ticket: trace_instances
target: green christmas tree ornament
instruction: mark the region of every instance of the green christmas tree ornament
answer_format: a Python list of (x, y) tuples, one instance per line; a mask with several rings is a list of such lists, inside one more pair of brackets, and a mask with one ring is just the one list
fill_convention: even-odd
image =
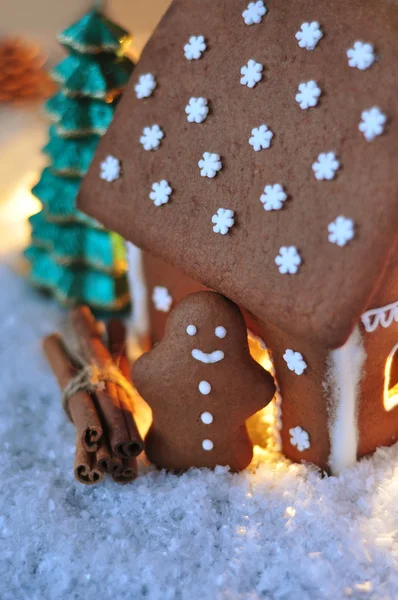
[(62, 137), (74, 137), (95, 134), (101, 136), (106, 132), (113, 118), (114, 108), (112, 104), (108, 104), (102, 101), (89, 98), (74, 98), (67, 96), (61, 92), (47, 101), (45, 105), (45, 109), (49, 117), (55, 125), (56, 132)]
[(86, 174), (97, 146), (100, 138), (96, 135), (86, 136), (82, 138), (64, 138), (58, 135), (55, 127), (51, 127), (49, 133), (49, 141), (43, 149), (43, 151), (50, 158), (52, 171), (58, 174), (74, 177), (78, 176), (82, 177)]
[(80, 96), (84, 96), (111, 101), (120, 94), (128, 80), (131, 73), (131, 62), (126, 58), (117, 58), (105, 56), (90, 56), (73, 54), (54, 67), (51, 74), (53, 79), (60, 84), (65, 94), (73, 97)]
[(112, 119), (117, 101), (134, 68), (134, 64), (123, 55), (126, 45), (131, 38), (127, 32), (106, 18), (96, 8), (59, 35), (59, 40), (71, 54), (54, 68), (53, 78), (60, 83), (62, 89), (45, 103), (45, 110), (51, 122), (48, 142), (43, 150), (50, 160), (31, 192), (42, 202), (42, 210), (30, 218), (32, 232), (30, 245), (24, 253), (29, 265), (29, 279), (34, 285), (46, 290), (67, 306), (81, 303), (106, 311), (121, 311), (129, 304), (126, 251), (121, 237), (106, 230), (97, 222), (76, 209), (76, 199), (82, 179), (90, 164), (100, 138), (106, 131)]
[(117, 55), (119, 53), (121, 44), (125, 42), (126, 37), (130, 37), (123, 29), (108, 20), (95, 8), (81, 19), (81, 20), (69, 27), (59, 34), (58, 39), (60, 43), (77, 52), (82, 53), (94, 54), (106, 52), (112, 53)]

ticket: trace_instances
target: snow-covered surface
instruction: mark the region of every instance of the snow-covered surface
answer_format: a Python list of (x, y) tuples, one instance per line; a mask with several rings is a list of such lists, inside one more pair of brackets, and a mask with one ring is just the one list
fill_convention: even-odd
[(59, 392), (40, 352), (40, 337), (65, 325), (65, 313), (54, 304), (35, 293), (8, 267), (21, 242), (17, 216), (1, 197), (0, 230), (0, 353), (1, 367), (0, 422), (0, 600), (67, 600), (71, 599), (192, 600), (311, 600), (357, 598), (392, 600), (398, 597), (398, 446), (379, 450), (373, 458), (363, 461), (337, 478), (323, 478), (312, 468), (291, 464), (276, 455), (258, 453), (259, 468), (235, 476), (220, 468), (215, 472), (194, 470), (179, 477), (154, 470), (141, 460), (141, 475), (133, 484), (123, 487), (109, 481), (89, 489), (73, 480), (74, 430), (61, 411)]

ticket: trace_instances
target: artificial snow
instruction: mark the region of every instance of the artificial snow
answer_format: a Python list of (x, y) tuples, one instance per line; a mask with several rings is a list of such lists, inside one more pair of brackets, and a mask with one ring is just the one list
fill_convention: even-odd
[[(0, 231), (0, 355), (1, 365), (0, 424), (0, 481), (0, 600), (248, 600), (397, 599), (398, 591), (398, 446), (380, 450), (371, 458), (362, 461), (338, 477), (322, 478), (315, 468), (290, 463), (278, 455), (259, 451), (250, 471), (235, 475), (220, 467), (216, 472), (193, 470), (179, 477), (156, 470), (140, 458), (140, 475), (134, 483), (121, 487), (108, 479), (96, 487), (84, 487), (73, 478), (74, 429), (61, 410), (59, 389), (41, 354), (40, 341), (45, 334), (65, 327), (67, 314), (52, 301), (43, 298), (9, 268), (24, 241), (19, 235), (22, 211), (30, 199), (18, 188), (9, 205), (1, 204)], [(30, 147), (26, 127), (23, 146), (16, 144), (15, 153)], [(14, 151), (9, 144), (3, 158)], [(39, 146), (36, 136), (31, 145)], [(2, 152), (0, 131), (0, 159)]]

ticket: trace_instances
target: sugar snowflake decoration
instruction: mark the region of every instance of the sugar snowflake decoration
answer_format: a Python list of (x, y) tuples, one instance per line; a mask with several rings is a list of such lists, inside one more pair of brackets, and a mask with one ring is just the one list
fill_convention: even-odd
[(296, 375), (302, 375), (307, 367), (307, 365), (303, 358), (302, 353), (294, 351), (290, 349), (287, 349), (284, 354), (283, 357), (289, 369), (289, 370), (293, 371)]
[(161, 139), (164, 137), (164, 133), (158, 125), (152, 125), (154, 126), (144, 128), (142, 136), (140, 138), (140, 142), (143, 146), (146, 151), (154, 150), (158, 148), (160, 144)]
[(206, 48), (207, 48), (205, 40), (203, 35), (198, 36), (191, 36), (188, 42), (184, 47), (184, 53), (187, 60), (199, 60)]
[(264, 194), (261, 195), (260, 200), (263, 204), (264, 210), (269, 211), (282, 209), (283, 205), (287, 198), (287, 195), (282, 185), (280, 184), (273, 185), (269, 185), (265, 186), (264, 190)]
[(291, 436), (290, 441), (291, 445), (296, 447), (301, 452), (310, 448), (310, 444), (309, 437), (308, 433), (299, 426), (297, 426), (289, 430), (290, 436)]
[(258, 24), (262, 22), (262, 17), (268, 12), (264, 4), (263, 0), (259, 0), (255, 2), (250, 2), (248, 6), (242, 14), (242, 16), (246, 25)]
[(318, 22), (315, 21), (310, 23), (306, 22), (301, 25), (301, 29), (297, 32), (295, 36), (298, 41), (299, 47), (309, 50), (313, 50), (323, 35)]
[(159, 286), (155, 286), (153, 290), (152, 299), (154, 305), (156, 309), (161, 312), (165, 312), (165, 313), (169, 312), (173, 301), (171, 295), (166, 287)]
[(269, 148), (274, 134), (271, 130), (269, 130), (267, 125), (263, 124), (258, 128), (254, 128), (251, 133), (252, 135), (249, 140), (249, 143), (257, 153), (259, 151), (262, 149), (265, 149)]
[(376, 58), (375, 55), (373, 45), (369, 43), (365, 43), (361, 41), (356, 41), (353, 46), (347, 50), (348, 63), (350, 67), (357, 68), (360, 70), (365, 70), (369, 68), (374, 62)]
[(207, 117), (209, 111), (207, 99), (201, 97), (199, 98), (191, 97), (188, 104), (185, 109), (187, 116), (188, 122), (194, 122), (198, 124), (203, 122)]
[(295, 98), (299, 105), (302, 110), (307, 109), (311, 107), (315, 107), (317, 105), (319, 96), (321, 95), (321, 91), (315, 81), (312, 80), (304, 83), (301, 83), (298, 87), (298, 92)]
[(169, 184), (166, 180), (161, 180), (163, 181), (153, 183), (152, 190), (149, 195), (149, 198), (154, 202), (155, 206), (160, 206), (164, 204), (168, 203), (170, 196), (172, 192), (172, 189)]
[(116, 180), (120, 177), (121, 168), (120, 161), (116, 158), (114, 156), (108, 155), (104, 161), (100, 165), (100, 178), (108, 182), (112, 182)]
[(149, 74), (144, 74), (139, 77), (139, 81), (135, 86), (135, 90), (137, 98), (140, 99), (147, 98), (151, 96), (153, 92), (156, 87), (156, 79), (152, 74), (148, 73)]
[(263, 65), (259, 63), (252, 59), (250, 59), (247, 64), (241, 68), (241, 76), (240, 83), (252, 89), (262, 78)]
[(386, 115), (377, 107), (373, 107), (368, 110), (363, 111), (361, 115), (361, 121), (359, 124), (359, 129), (364, 135), (367, 141), (371, 141), (377, 136), (382, 134), (384, 130), (384, 126), (387, 120)]
[(327, 153), (323, 153), (319, 154), (316, 162), (312, 166), (315, 176), (317, 180), (332, 180), (335, 176), (336, 171), (340, 166), (340, 164), (336, 157), (335, 153), (331, 152)]
[(221, 171), (222, 165), (219, 154), (205, 152), (202, 159), (198, 163), (198, 165), (201, 170), (200, 172), (202, 177), (214, 178), (218, 171)]
[(328, 235), (329, 242), (336, 244), (341, 247), (345, 246), (345, 245), (355, 237), (355, 226), (353, 220), (342, 216), (338, 216), (333, 222), (328, 225), (329, 237)]
[(226, 235), (231, 227), (234, 225), (234, 211), (227, 209), (221, 208), (217, 210), (217, 213), (212, 216), (212, 223), (214, 223), (213, 231), (216, 233), (219, 233), (223, 235)]
[(297, 250), (296, 246), (292, 246), (286, 247), (284, 246), (280, 248), (278, 256), (275, 258), (275, 262), (278, 267), (281, 274), (293, 274), (297, 273), (299, 267), (302, 261), (300, 255)]

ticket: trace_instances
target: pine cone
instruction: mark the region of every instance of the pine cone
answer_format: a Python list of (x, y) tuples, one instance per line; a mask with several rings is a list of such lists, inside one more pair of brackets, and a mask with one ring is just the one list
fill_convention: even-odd
[(0, 43), (0, 102), (22, 101), (42, 99), (49, 96), (55, 92), (55, 85), (50, 79), (43, 67), (45, 61), (40, 55), (38, 47), (34, 45), (28, 44), (22, 40), (17, 38), (3, 39)]

